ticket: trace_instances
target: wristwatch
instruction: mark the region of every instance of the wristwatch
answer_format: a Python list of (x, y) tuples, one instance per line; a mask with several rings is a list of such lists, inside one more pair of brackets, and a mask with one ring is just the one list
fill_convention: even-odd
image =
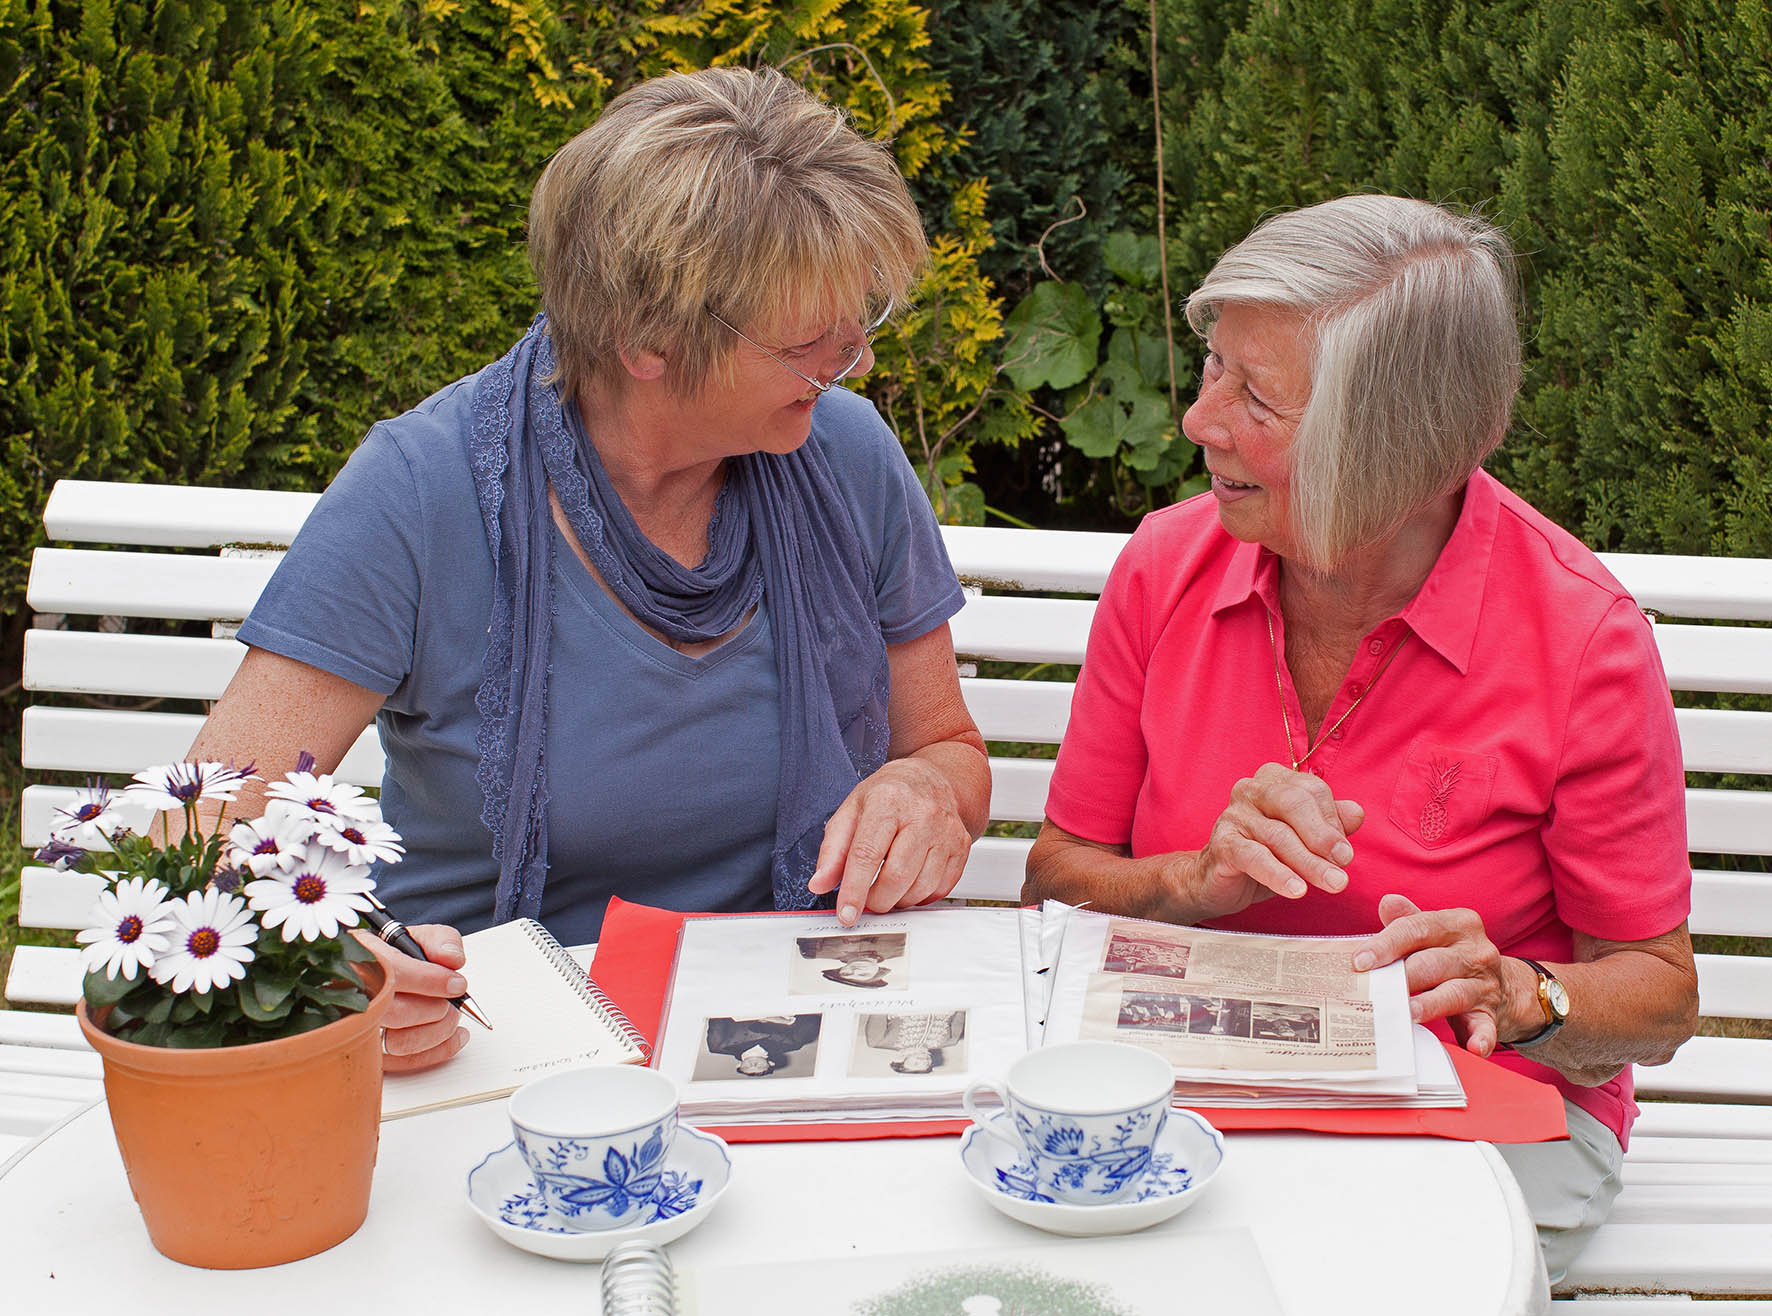
[(1510, 1045), (1516, 1048), (1533, 1046), (1549, 1040), (1563, 1027), (1571, 1011), (1571, 1000), (1565, 985), (1539, 962), (1523, 957), (1518, 957), (1537, 974), (1537, 998), (1545, 1018), (1544, 1026), (1531, 1036), (1514, 1041)]

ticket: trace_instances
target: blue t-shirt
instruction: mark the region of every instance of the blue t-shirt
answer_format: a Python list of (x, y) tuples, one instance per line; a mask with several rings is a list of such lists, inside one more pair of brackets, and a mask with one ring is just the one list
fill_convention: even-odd
[[(494, 570), (467, 457), (473, 376), (447, 387), (401, 417), (376, 424), (316, 506), (239, 633), (241, 641), (317, 667), (386, 696), (376, 722), (386, 760), (383, 815), (404, 837), (406, 860), (376, 873), (381, 894), (406, 922), (448, 922), (467, 932), (491, 923), (496, 876), (477, 778), (477, 708)], [(549, 871), (540, 918), (567, 945), (596, 939), (610, 894), (674, 909), (738, 911), (769, 908), (780, 754), (778, 687), (767, 599), (740, 633), (703, 657), (687, 657), (647, 633), (598, 585), (556, 527), (554, 620), (547, 728)], [(914, 639), (952, 617), (963, 600), (929, 503), (895, 438), (865, 399), (837, 388), (818, 400), (809, 441), (822, 446), (873, 572), (882, 632), (888, 646)]]

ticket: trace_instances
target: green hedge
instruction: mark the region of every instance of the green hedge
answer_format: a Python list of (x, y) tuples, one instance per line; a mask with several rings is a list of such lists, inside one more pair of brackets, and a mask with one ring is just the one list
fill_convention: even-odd
[[(10, 239), (0, 250), (0, 445), (0, 612), (17, 609), (48, 486), (58, 477), (319, 488), (328, 480), (376, 417), (397, 412), (503, 351), (537, 308), (522, 246), (528, 192), (545, 159), (622, 87), (654, 73), (721, 62), (776, 63), (851, 110), (863, 131), (892, 137), (901, 165), (913, 175), (953, 150), (945, 83), (926, 63), (924, 12), (903, 0), (789, 3), (637, 0), (624, 6), (575, 0), (155, 0), (0, 0), (0, 222)], [(976, 263), (989, 235), (966, 234), (962, 220), (928, 300), (949, 310), (912, 327), (878, 375), (902, 428), (981, 404), (989, 436), (1011, 441), (1027, 428), (1010, 398), (986, 398), (992, 371), (975, 363), (997, 335), (997, 310)], [(961, 441), (930, 481), (963, 493), (968, 470)], [(925, 408), (903, 387), (913, 350)], [(975, 496), (955, 505), (976, 520)]]
[(1500, 477), (1596, 547), (1616, 550), (1772, 555), (1772, 169), (1772, 16), (1760, 0), (1692, 0), (1678, 6), (1586, 0), (1436, 4), (1415, 0), (1160, 0), (1173, 282), (1184, 291), (1265, 212), (1367, 188), (1480, 206), (1510, 230), (1524, 255), (1528, 317), (1526, 382), (1513, 433), (1491, 464)]

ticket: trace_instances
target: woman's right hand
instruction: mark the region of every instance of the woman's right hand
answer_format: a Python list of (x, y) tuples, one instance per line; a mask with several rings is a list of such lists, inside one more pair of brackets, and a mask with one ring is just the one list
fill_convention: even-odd
[(396, 995), (383, 1023), (384, 1073), (403, 1073), (429, 1068), (452, 1058), (468, 1041), (468, 1033), (451, 1001), (469, 990), (460, 970), (466, 961), (459, 932), (445, 925), (420, 925), (407, 928), (429, 957), (429, 962), (419, 960), (391, 948), (369, 933), (358, 932), (358, 939), (371, 950), (395, 984)]
[(1234, 785), (1229, 802), (1213, 826), (1207, 845), (1195, 854), (1178, 856), (1180, 896), (1197, 918), (1230, 915), (1275, 895), (1296, 900), (1313, 887), (1332, 893), (1343, 891), (1349, 881), (1345, 869), (1355, 853), (1348, 839), (1364, 821), (1364, 808), (1352, 800), (1338, 800), (1320, 777), (1270, 762)]

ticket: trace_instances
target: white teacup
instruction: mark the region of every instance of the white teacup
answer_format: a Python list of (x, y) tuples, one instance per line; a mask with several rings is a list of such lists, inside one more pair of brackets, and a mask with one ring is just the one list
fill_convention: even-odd
[[(1041, 1048), (1025, 1054), (1011, 1066), (1001, 1087), (982, 1082), (971, 1085), (963, 1096), (966, 1112), (984, 1131), (1008, 1144), (1031, 1168), (1032, 1190), (1041, 1197), (1074, 1204), (1096, 1204), (1117, 1201), (1136, 1192), (1151, 1164), (1155, 1143), (1166, 1123), (1175, 1080), (1171, 1065), (1152, 1052), (1125, 1043), (1086, 1041)], [(976, 1107), (975, 1095), (991, 1090), (1002, 1102), (1008, 1118), (994, 1121)]]
[(675, 1082), (657, 1071), (632, 1065), (607, 1065), (565, 1070), (531, 1082), (512, 1095), (508, 1108), (517, 1146), (547, 1207), (563, 1226), (580, 1231), (603, 1230), (641, 1222), (643, 1210), (658, 1188), (677, 1131), (679, 1098)]

